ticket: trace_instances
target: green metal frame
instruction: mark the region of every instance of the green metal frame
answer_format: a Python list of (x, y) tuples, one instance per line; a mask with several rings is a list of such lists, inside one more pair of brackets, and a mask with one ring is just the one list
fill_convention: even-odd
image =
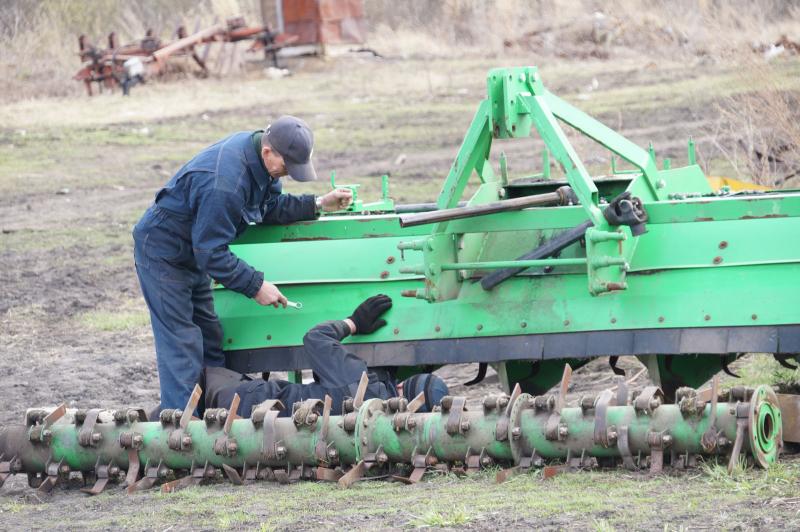
[[(304, 332), (321, 321), (344, 316), (364, 298), (382, 292), (394, 297), (394, 306), (386, 317), (390, 325), (369, 336), (350, 338), (348, 342), (380, 345), (389, 341), (399, 351), (421, 341), (600, 331), (691, 329), (799, 325), (800, 273), (800, 193), (795, 191), (729, 195), (714, 193), (694, 159), (693, 143), (689, 141), (689, 166), (657, 168), (654, 151), (641, 148), (545, 89), (535, 67), (492, 70), (488, 77), (488, 98), (481, 102), (437, 199), (439, 209), (456, 206), (474, 175), (480, 184), (469, 203), (473, 206), (559, 184), (549, 178), (549, 155), (564, 169), (567, 183), (581, 201), (579, 205), (532, 208), (401, 229), (396, 214), (345, 213), (287, 226), (255, 226), (231, 247), (237, 255), (263, 272), (289, 299), (304, 302), (303, 310), (265, 308), (219, 286), (215, 292), (216, 308), (225, 330), (225, 348), (232, 357), (249, 350), (262, 350), (263, 357), (300, 344)], [(535, 130), (544, 140), (546, 165), (536, 182), (508, 183), (505, 155), (501, 155), (499, 177), (490, 163), (492, 139), (528, 137)], [(580, 131), (637, 169), (633, 172), (592, 179), (568, 140), (562, 124)], [(648, 216), (647, 232), (635, 238), (627, 226), (610, 226), (602, 209), (622, 189), (641, 199)], [(594, 222), (584, 241), (564, 249), (559, 257), (524, 263), (515, 258), (549, 238), (588, 220)], [(484, 291), (474, 279), (491, 269), (510, 266), (528, 268), (491, 291)]]

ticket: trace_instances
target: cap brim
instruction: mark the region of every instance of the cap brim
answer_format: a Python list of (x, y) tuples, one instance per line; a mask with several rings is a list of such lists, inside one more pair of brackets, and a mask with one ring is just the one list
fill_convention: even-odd
[(304, 182), (316, 180), (317, 175), (310, 159), (307, 163), (292, 163), (285, 161), (287, 172), (291, 178), (297, 181)]

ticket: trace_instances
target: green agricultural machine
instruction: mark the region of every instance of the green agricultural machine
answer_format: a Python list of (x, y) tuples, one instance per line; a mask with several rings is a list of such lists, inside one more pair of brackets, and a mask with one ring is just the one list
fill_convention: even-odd
[[(673, 169), (667, 159), (659, 166), (652, 148), (646, 151), (547, 91), (535, 67), (492, 70), (487, 79), (488, 97), (481, 102), (435, 204), (394, 205), (385, 179), (382, 201), (370, 204), (357, 198), (350, 210), (290, 226), (252, 226), (234, 246), (234, 253), (259, 269), (301, 308), (273, 309), (216, 286), (215, 305), (223, 324), (228, 366), (244, 373), (307, 369), (301, 339), (318, 322), (339, 317), (369, 296), (384, 292), (395, 299), (386, 326), (374, 334), (347, 339), (349, 347), (371, 366), (394, 367), (403, 375), (454, 362), (494, 366), (506, 393), (486, 397), (479, 408), (468, 410), (466, 398), (449, 396), (431, 413), (416, 412), (425, 399), (364, 400), (366, 377), (340, 413), (328, 400), (297, 403), (290, 418), (278, 418), (277, 401), (266, 401), (245, 418), (237, 419), (238, 396), (229, 409), (206, 409), (203, 420), (192, 420), (200, 389), (183, 410), (164, 410), (159, 422), (149, 422), (138, 409), (71, 411), (64, 407), (28, 410), (25, 424), (0, 428), (0, 485), (12, 474), (27, 473), (31, 485), (46, 493), (61, 480), (80, 474), (89, 494), (100, 493), (113, 479), (122, 481), (130, 493), (163, 482), (165, 492), (195, 484), (223, 473), (236, 484), (264, 478), (285, 482), (305, 478), (332, 480), (345, 488), (369, 472), (380, 471), (404, 482), (416, 482), (431, 468), (467, 472), (498, 465), (498, 481), (557, 459), (545, 472), (619, 462), (628, 469), (690, 466), (700, 457), (726, 456), (731, 469), (743, 455), (764, 468), (776, 460), (784, 441), (800, 442), (798, 396), (778, 395), (768, 387), (734, 387), (726, 397), (720, 393), (717, 374), (741, 353), (768, 353), (790, 366), (800, 351), (800, 238), (800, 192), (712, 189), (688, 142), (688, 166)], [(655, 385), (630, 395), (622, 378), (615, 389), (581, 397), (577, 406), (567, 406), (565, 398), (572, 370), (599, 356), (617, 357), (634, 355), (644, 362)], [(540, 172), (509, 181), (505, 155), (490, 158), (493, 140), (527, 138), (536, 130), (545, 143)], [(591, 178), (565, 133), (565, 124), (612, 152), (612, 175)], [(564, 182), (550, 176), (550, 159), (564, 169)], [(473, 177), (478, 187), (466, 203), (460, 202)], [(617, 157), (629, 170), (616, 170)], [(711, 379), (711, 388), (693, 390)]]
[[(487, 77), (488, 97), (480, 103), (435, 205), (393, 205), (384, 186), (384, 200), (370, 205), (357, 201), (351, 211), (287, 226), (252, 226), (233, 248), (236, 254), (264, 272), (290, 300), (303, 302), (302, 310), (265, 308), (219, 286), (215, 294), (216, 307), (223, 324), (229, 367), (244, 373), (307, 368), (301, 343), (302, 334), (319, 322), (337, 317), (369, 296), (385, 292), (396, 302), (387, 317), (390, 325), (371, 336), (350, 338), (350, 348), (371, 366), (399, 366), (409, 374), (424, 366), (471, 362), (493, 364), (507, 393), (518, 383), (525, 393), (542, 394), (558, 382), (565, 359), (574, 369), (595, 357), (637, 355), (653, 380), (671, 400), (680, 386), (698, 387), (743, 352), (770, 353), (787, 365), (800, 349), (800, 244), (800, 192), (713, 190), (696, 161), (693, 142), (688, 142), (688, 166), (673, 169), (667, 159), (659, 168), (653, 149), (645, 150), (546, 90), (535, 67), (495, 69)], [(540, 173), (509, 182), (505, 156), (499, 155), (496, 169), (490, 159), (493, 140), (526, 138), (536, 131), (545, 142)], [(591, 178), (564, 132), (566, 124), (607, 149), (633, 169)], [(458, 206), (470, 179), (480, 184), (465, 206)], [(566, 182), (550, 178), (550, 158), (564, 169)]]

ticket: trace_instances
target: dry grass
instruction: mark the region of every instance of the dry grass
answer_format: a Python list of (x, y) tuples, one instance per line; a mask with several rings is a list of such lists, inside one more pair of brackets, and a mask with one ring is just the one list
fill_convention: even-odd
[[(772, 43), (785, 33), (796, 38), (800, 30), (800, 9), (792, 2), (768, 0), (717, 2), (709, 0), (611, 0), (601, 3), (591, 0), (418, 0), (401, 3), (393, 0), (368, 0), (364, 2), (369, 32), (369, 45), (383, 54), (396, 57), (449, 57), (469, 55), (496, 57), (526, 53), (534, 63), (545, 57), (586, 58), (616, 58), (643, 54), (654, 59), (698, 56), (727, 60), (751, 53), (751, 43)], [(147, 28), (153, 28), (160, 38), (169, 40), (180, 23), (191, 30), (240, 13), (253, 24), (260, 19), (258, 0), (149, 0), (145, 2), (121, 2), (114, 0), (5, 0), (0, 19), (0, 100), (11, 101), (41, 96), (81, 95), (83, 88), (71, 78), (79, 66), (76, 55), (78, 34), (85, 33), (94, 43), (104, 43), (108, 32), (116, 31), (122, 43), (141, 38)]]
[(800, 176), (800, 99), (796, 91), (788, 90), (783, 80), (771, 65), (762, 62), (748, 61), (741, 70), (742, 79), (751, 84), (758, 79), (757, 89), (751, 92), (725, 97), (716, 105), (719, 116), (714, 133), (714, 145), (729, 162), (739, 178), (747, 178), (758, 184), (781, 187), (791, 179)]

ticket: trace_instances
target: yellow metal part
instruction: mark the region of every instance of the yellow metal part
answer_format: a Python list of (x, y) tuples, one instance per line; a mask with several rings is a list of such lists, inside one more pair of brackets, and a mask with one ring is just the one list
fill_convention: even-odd
[(721, 189), (723, 186), (727, 186), (731, 191), (752, 190), (772, 190), (771, 187), (756, 184), (742, 181), (726, 177), (718, 176), (707, 176), (707, 179), (712, 189), (716, 191)]

